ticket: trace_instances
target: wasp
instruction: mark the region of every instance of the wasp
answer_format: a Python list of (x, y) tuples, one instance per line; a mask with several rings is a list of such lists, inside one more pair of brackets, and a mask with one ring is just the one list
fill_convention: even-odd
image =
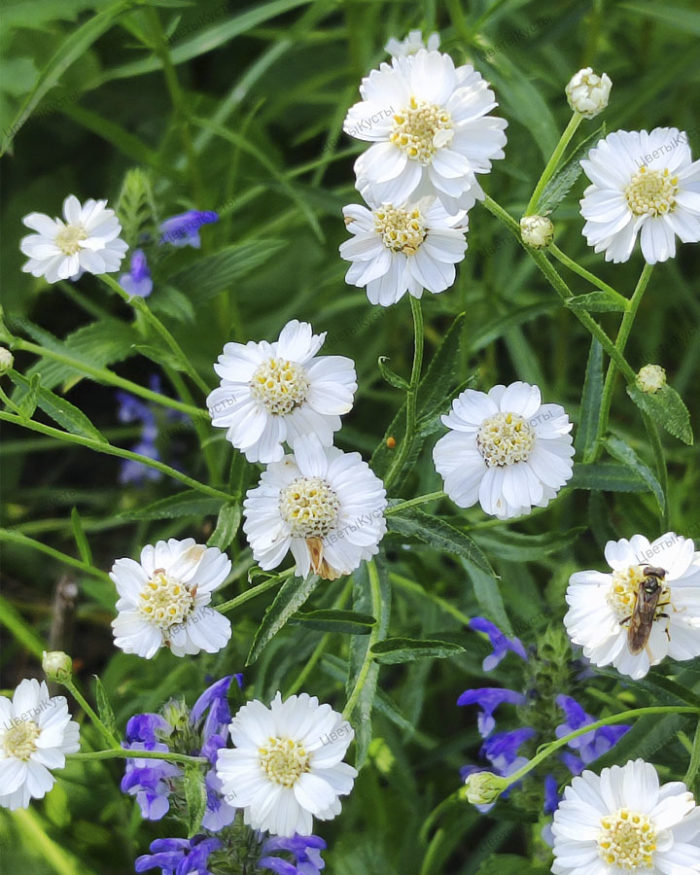
[(629, 621), (628, 634), (627, 640), (629, 649), (632, 654), (640, 653), (646, 646), (651, 632), (654, 620), (660, 617), (668, 617), (668, 614), (658, 612), (659, 608), (671, 602), (658, 603), (663, 590), (663, 584), (666, 574), (664, 569), (650, 566), (646, 566), (642, 569), (645, 576), (639, 586), (632, 615), (622, 623)]

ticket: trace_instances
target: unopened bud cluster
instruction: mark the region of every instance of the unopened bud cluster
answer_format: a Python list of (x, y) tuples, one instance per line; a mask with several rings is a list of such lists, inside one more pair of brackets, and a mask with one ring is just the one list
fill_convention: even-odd
[(3, 375), (13, 368), (14, 358), (10, 350), (4, 347), (0, 347), (0, 375)]
[(580, 113), (584, 118), (591, 119), (607, 108), (612, 82), (605, 72), (600, 76), (594, 73), (591, 67), (587, 67), (577, 72), (569, 82), (565, 89), (569, 105), (573, 111)]
[(554, 232), (554, 226), (550, 219), (545, 216), (537, 215), (527, 216), (520, 219), (521, 238), (524, 244), (534, 249), (540, 249), (548, 247), (553, 242)]
[(72, 676), (72, 658), (64, 652), (60, 651), (43, 651), (42, 666), (48, 680), (53, 682), (64, 683), (71, 680)]
[(638, 386), (641, 391), (652, 395), (666, 385), (666, 372), (662, 366), (651, 364), (647, 364), (639, 370), (636, 380)]

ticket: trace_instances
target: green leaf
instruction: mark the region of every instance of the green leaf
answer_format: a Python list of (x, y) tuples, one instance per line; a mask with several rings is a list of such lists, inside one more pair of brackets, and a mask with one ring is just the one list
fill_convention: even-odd
[(512, 635), (513, 631), (509, 616), (506, 610), (499, 584), (494, 574), (486, 572), (467, 559), (462, 558), (461, 563), (471, 582), (480, 611), (489, 619), (497, 624), (505, 634)]
[(72, 528), (77, 547), (81, 558), (87, 565), (92, 565), (92, 555), (90, 547), (83, 528), (81, 519), (77, 508), (73, 507), (71, 513), (71, 520)]
[(549, 870), (547, 867), (534, 865), (524, 858), (514, 854), (494, 854), (482, 863), (477, 871), (477, 875), (545, 875)]
[(666, 502), (663, 490), (657, 478), (650, 468), (644, 463), (633, 449), (623, 440), (615, 436), (610, 436), (605, 441), (605, 445), (611, 456), (638, 474), (645, 482), (655, 497), (661, 513), (663, 514)]
[(582, 395), (579, 421), (574, 443), (577, 452), (582, 458), (587, 459), (595, 444), (600, 414), (603, 390), (603, 351), (602, 346), (598, 340), (593, 338), (591, 342)]
[(573, 476), (567, 485), (576, 489), (595, 490), (615, 492), (642, 492), (647, 491), (648, 487), (644, 480), (633, 472), (625, 465), (603, 462), (591, 464), (574, 464)]
[(184, 789), (188, 822), (188, 838), (191, 838), (200, 831), (201, 822), (206, 809), (207, 795), (202, 769), (196, 763), (186, 763), (184, 767)]
[(219, 499), (205, 497), (197, 490), (189, 489), (175, 495), (163, 498), (149, 504), (144, 507), (122, 512), (115, 519), (120, 520), (170, 519), (184, 517), (200, 517), (219, 513), (222, 503)]
[(519, 562), (536, 561), (547, 555), (558, 552), (574, 543), (587, 528), (582, 525), (565, 531), (553, 531), (535, 535), (526, 534), (509, 530), (504, 528), (494, 529), (475, 530), (472, 535), (474, 539), (484, 550), (487, 554), (497, 555), (499, 559)]
[(387, 639), (372, 646), (371, 653), (376, 661), (383, 664), (398, 664), (428, 658), (445, 658), (464, 652), (465, 648), (461, 645), (454, 642), (426, 639), (422, 640), (396, 637)]
[(537, 207), (537, 213), (551, 212), (562, 202), (582, 172), (580, 161), (587, 153), (589, 148), (605, 136), (606, 128), (604, 123), (580, 143), (567, 161), (547, 184), (539, 200)]
[(347, 610), (330, 610), (317, 610), (306, 612), (299, 612), (293, 615), (289, 621), (290, 624), (301, 625), (311, 629), (327, 632), (357, 635), (366, 635), (370, 633), (372, 628), (376, 623), (376, 619), (370, 615)]
[(700, 37), (700, 12), (691, 9), (665, 3), (644, 2), (629, 2), (621, 3), (619, 8), (628, 10), (637, 15), (645, 16), (662, 22), (675, 29), (687, 34), (692, 34)]
[(397, 374), (384, 363), (389, 359), (385, 356), (378, 356), (378, 366), (383, 379), (393, 387), (406, 392), (409, 388), (409, 383), (403, 378)]
[(294, 575), (283, 584), (271, 605), (267, 608), (256, 634), (246, 661), (246, 667), (256, 661), (267, 644), (286, 624), (292, 616), (309, 598), (319, 583), (319, 577), (315, 575), (309, 575), (306, 579)]
[[(106, 439), (83, 412), (69, 401), (57, 395), (40, 384), (40, 377), (37, 373), (32, 376), (31, 382), (17, 372), (10, 373), (11, 381), (26, 392), (25, 398), (30, 398), (29, 405), (39, 406), (47, 415), (69, 432), (75, 434), (105, 443)], [(24, 399), (18, 403), (23, 408)]]
[(486, 556), (471, 537), (443, 520), (414, 509), (410, 509), (400, 513), (388, 515), (387, 522), (389, 531), (424, 542), (438, 550), (444, 550), (468, 560), (490, 575), (496, 576)]
[(207, 542), (207, 546), (212, 547), (217, 547), (224, 552), (233, 541), (236, 535), (240, 524), (242, 513), (240, 502), (222, 505), (220, 509), (216, 527), (214, 531)]
[(579, 311), (583, 310), (590, 312), (626, 312), (627, 306), (624, 299), (615, 295), (608, 291), (601, 290), (579, 295), (577, 295), (564, 301), (564, 306), (572, 310)]
[(196, 316), (195, 308), (191, 299), (182, 291), (168, 283), (158, 285), (153, 294), (149, 299), (149, 306), (154, 313), (160, 313), (178, 321), (186, 323), (194, 323)]
[(681, 397), (672, 387), (666, 385), (652, 394), (643, 392), (635, 385), (627, 385), (627, 392), (637, 406), (665, 428), (669, 433), (687, 445), (692, 445), (694, 441), (690, 420), (690, 414)]
[(101, 680), (99, 676), (95, 675), (96, 699), (97, 709), (98, 715), (109, 731), (116, 735), (116, 721), (114, 711)]
[(24, 385), (26, 391), (13, 398), (19, 409), (24, 416), (28, 418), (32, 417), (38, 404), (38, 398), (40, 387), (40, 379), (39, 375), (33, 375), (30, 381), (25, 380), (16, 371), (9, 374), (12, 381), (18, 385)]

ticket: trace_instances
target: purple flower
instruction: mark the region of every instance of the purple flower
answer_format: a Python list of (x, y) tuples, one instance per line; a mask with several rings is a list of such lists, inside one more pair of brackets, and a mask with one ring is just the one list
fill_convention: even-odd
[[(320, 837), (313, 835), (304, 836), (297, 835), (288, 838), (277, 836), (272, 836), (265, 841), (261, 849), (261, 857), (258, 862), (258, 868), (271, 870), (281, 875), (317, 875), (325, 866), (320, 851), (326, 848), (326, 842)], [(280, 857), (269, 855), (276, 852), (285, 852), (294, 856), (294, 862), (290, 862)]]
[(135, 862), (135, 872), (140, 873), (160, 867), (163, 875), (213, 875), (207, 867), (209, 855), (215, 850), (221, 847), (221, 842), (215, 838), (208, 838), (203, 835), (197, 835), (190, 840), (177, 838), (159, 839), (152, 842), (150, 846), (151, 853), (137, 858)]
[(524, 647), (518, 637), (510, 638), (506, 637), (495, 624), (484, 618), (476, 617), (470, 621), (469, 628), (486, 634), (493, 648), (493, 653), (489, 655), (483, 660), (482, 667), (484, 671), (488, 672), (494, 669), (505, 657), (508, 651), (512, 651), (524, 660), (527, 660), (527, 655)]
[(517, 768), (526, 762), (525, 758), (517, 756), (520, 746), (536, 734), (535, 730), (528, 727), (493, 734), (483, 744), (480, 751), (480, 756), (489, 760), (497, 772), (504, 776), (508, 774), (507, 770), (517, 761), (521, 761)]
[[(616, 725), (599, 728), (584, 734), (568, 742), (568, 747), (577, 752), (579, 757), (564, 753), (560, 755), (573, 774), (580, 774), (583, 767), (611, 749), (631, 727), (627, 725)], [(557, 726), (555, 730), (556, 737), (560, 738), (589, 724), (595, 722), (595, 718), (585, 712), (583, 708), (571, 697), (561, 695), (555, 699), (557, 705), (564, 711), (566, 722)], [(584, 765), (577, 771), (573, 770), (579, 766), (577, 760)]]
[(153, 289), (153, 284), (145, 255), (142, 250), (138, 249), (133, 252), (130, 262), (130, 269), (128, 273), (122, 274), (119, 278), (119, 283), (124, 290), (130, 295), (144, 298), (150, 295)]
[[(135, 715), (129, 719), (126, 728), (126, 739), (128, 743), (143, 743), (143, 749), (150, 750), (155, 749), (159, 742), (156, 731), (168, 736), (172, 733), (173, 728), (161, 715), (149, 712)], [(159, 749), (163, 749), (162, 745)]]
[[(124, 423), (141, 422), (142, 426), (141, 440), (130, 449), (134, 452), (155, 460), (160, 460), (160, 455), (155, 443), (158, 435), (158, 430), (154, 414), (149, 406), (130, 394), (122, 391), (117, 391), (116, 395), (119, 405), (117, 413), (119, 421)], [(127, 459), (122, 462), (118, 481), (123, 484), (132, 483), (136, 485), (142, 485), (147, 480), (159, 480), (163, 476), (161, 472), (149, 466), (135, 460)]]
[(461, 694), (457, 701), (458, 706), (477, 704), (481, 707), (482, 711), (478, 716), (478, 729), (483, 738), (487, 737), (495, 727), (495, 720), (492, 714), (498, 706), (504, 703), (520, 705), (525, 703), (525, 697), (521, 694), (511, 690), (502, 688), (487, 688), (469, 689)]
[(551, 814), (557, 809), (561, 798), (558, 792), (558, 783), (553, 774), (547, 774), (544, 780), (544, 791), (545, 795), (544, 804), (544, 814)]
[(212, 832), (218, 832), (233, 822), (236, 814), (236, 808), (230, 804), (226, 797), (221, 796), (222, 784), (214, 769), (210, 769), (205, 776), (205, 785), (207, 800), (205, 813), (202, 819), (202, 827)]
[(217, 213), (212, 211), (203, 211), (191, 210), (184, 213), (178, 214), (167, 219), (159, 226), (162, 234), (161, 243), (169, 243), (174, 246), (181, 247), (189, 245), (200, 249), (201, 243), (199, 231), (200, 227), (205, 224), (217, 222), (219, 217)]
[[(125, 774), (120, 786), (122, 792), (135, 796), (143, 817), (149, 820), (160, 820), (169, 810), (169, 796), (172, 791), (174, 780), (183, 774), (178, 767), (166, 761), (148, 758), (131, 758), (126, 760)], [(172, 727), (162, 716), (152, 713), (144, 713), (133, 716), (127, 723), (125, 748), (132, 750), (169, 751), (168, 745), (158, 740), (157, 731), (167, 736), (172, 733)]]

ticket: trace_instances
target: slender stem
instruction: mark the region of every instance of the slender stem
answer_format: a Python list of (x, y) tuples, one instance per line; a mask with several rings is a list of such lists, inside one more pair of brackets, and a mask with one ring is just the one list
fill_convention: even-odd
[(267, 591), (276, 587), (293, 574), (295, 569), (292, 567), (271, 578), (256, 586), (216, 607), (220, 613), (236, 613), (240, 607)]
[(409, 387), (406, 394), (406, 425), (404, 437), (395, 456), (385, 479), (385, 485), (387, 489), (400, 474), (412, 446), (415, 434), (417, 394), (422, 365), (424, 341), (424, 326), (420, 300), (409, 294), (414, 330), (414, 353), (412, 369)]
[(385, 511), (386, 516), (401, 512), (412, 507), (433, 501), (441, 500), (447, 496), (443, 490), (431, 493), (425, 494), (406, 501), (402, 501), (394, 505), (389, 506)]
[(112, 747), (119, 747), (119, 741), (107, 726), (103, 722), (75, 684), (71, 678), (60, 681), (72, 695), (80, 705), (85, 713), (88, 715), (95, 726), (108, 744)]
[(538, 204), (545, 186), (556, 171), (565, 150), (581, 122), (583, 117), (575, 110), (555, 149), (546, 165), (538, 182), (534, 190), (526, 209), (525, 215), (532, 215), (536, 213)]
[(228, 494), (216, 488), (200, 482), (177, 470), (161, 462), (131, 451), (114, 446), (105, 441), (100, 441), (66, 432), (31, 420), (24, 419), (15, 415), (0, 411), (0, 420), (4, 420), (25, 428), (71, 443), (86, 447), (113, 456), (138, 462), (153, 468), (179, 481), (188, 486), (212, 497), (228, 502), (231, 498)]
[(209, 761), (205, 757), (195, 756), (166, 751), (166, 752), (143, 750), (133, 750), (116, 746), (106, 750), (87, 752), (80, 752), (65, 755), (67, 759), (76, 760), (98, 760), (115, 758), (130, 759), (152, 759), (186, 763), (205, 764)]
[(370, 633), (367, 647), (362, 665), (356, 679), (355, 685), (344, 709), (342, 715), (345, 720), (350, 720), (368, 677), (370, 669), (373, 663), (372, 647), (379, 640), (382, 610), (383, 606), (378, 572), (374, 560), (369, 560), (368, 565), (368, 573), (370, 585), (372, 605), (372, 612), (376, 622)]
[(0, 529), (0, 542), (4, 541), (22, 546), (26, 546), (43, 553), (65, 564), (79, 569), (90, 575), (98, 578), (111, 584), (112, 582), (107, 573), (89, 564), (33, 539), (19, 532), (6, 529)]
[(469, 617), (445, 599), (426, 590), (416, 582), (395, 573), (390, 573), (389, 578), (392, 583), (407, 591), (423, 597), (437, 606), (456, 620), (467, 627), (472, 619)]
[(700, 765), (700, 719), (697, 724), (693, 743), (690, 762), (685, 776), (683, 780), (687, 787), (692, 791)]
[(0, 398), (10, 410), (14, 411), (18, 416), (24, 416), (24, 415), (20, 407), (10, 398), (6, 394), (2, 388), (0, 388)]
[(589, 271), (572, 259), (556, 246), (553, 242), (548, 248), (549, 253), (553, 256), (561, 263), (599, 289), (606, 292), (611, 296), (615, 298), (626, 308), (630, 300), (618, 292), (611, 286)]
[(640, 411), (652, 449), (656, 466), (657, 476), (663, 493), (666, 498), (661, 516), (662, 531), (667, 531), (669, 520), (668, 483), (668, 474), (664, 452), (657, 424), (646, 412)]
[[(210, 415), (206, 413), (206, 423), (200, 418), (193, 419), (193, 425), (198, 438), (205, 462), (210, 482), (219, 480), (216, 462), (215, 449), (210, 442), (211, 432), (210, 423)], [(177, 393), (189, 404), (193, 403), (193, 398), (185, 381), (174, 368), (165, 368), (167, 374)]]

